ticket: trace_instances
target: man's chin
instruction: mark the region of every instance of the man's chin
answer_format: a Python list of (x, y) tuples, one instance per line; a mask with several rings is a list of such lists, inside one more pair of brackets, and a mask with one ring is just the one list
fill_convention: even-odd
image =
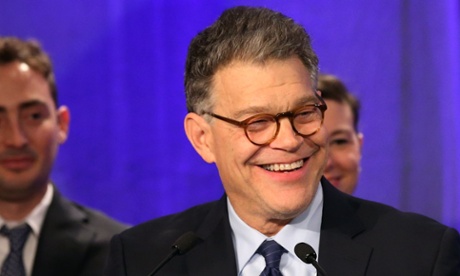
[(287, 198), (287, 200), (282, 202), (277, 202), (273, 204), (274, 216), (274, 218), (282, 220), (290, 220), (296, 217), (300, 214), (307, 209), (312, 199), (311, 197), (311, 199), (307, 201), (305, 197), (298, 198), (298, 199), (294, 198), (290, 197), (292, 198)]
[(29, 197), (39, 193), (43, 190), (45, 185), (40, 185), (36, 184), (37, 182), (28, 178), (22, 179), (16, 179), (12, 180), (4, 179), (0, 179), (0, 195), (1, 199), (18, 200), (23, 200)]
[(325, 177), (329, 182), (330, 183), (335, 187), (338, 188), (342, 185), (341, 184), (339, 180), (340, 179), (329, 177), (328, 178), (325, 174)]

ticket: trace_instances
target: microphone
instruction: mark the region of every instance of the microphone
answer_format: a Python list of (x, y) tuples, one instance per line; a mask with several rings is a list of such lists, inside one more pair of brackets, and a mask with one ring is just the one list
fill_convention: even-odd
[(318, 272), (324, 276), (328, 276), (324, 270), (318, 263), (316, 260), (317, 256), (313, 248), (309, 245), (305, 243), (299, 243), (295, 246), (294, 250), (298, 258), (304, 262), (304, 263), (311, 264), (315, 267)]
[(148, 275), (148, 276), (152, 276), (158, 272), (162, 267), (174, 257), (177, 255), (182, 255), (186, 253), (194, 247), (198, 242), (200, 238), (197, 236), (192, 232), (187, 232), (181, 236), (174, 242), (172, 246), (172, 250), (168, 256), (153, 270)]

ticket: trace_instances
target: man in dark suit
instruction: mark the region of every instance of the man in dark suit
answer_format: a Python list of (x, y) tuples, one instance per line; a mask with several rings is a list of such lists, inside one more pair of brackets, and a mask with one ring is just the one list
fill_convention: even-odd
[(0, 38), (0, 264), (2, 276), (13, 275), (17, 276), (28, 275), (101, 275), (107, 256), (110, 238), (127, 227), (111, 219), (99, 212), (79, 205), (68, 200), (60, 194), (49, 178), (52, 166), (60, 144), (66, 141), (71, 116), (66, 106), (58, 106), (56, 87), (50, 59), (37, 43), (10, 37)]
[[(322, 123), (327, 106), (316, 91), (318, 60), (311, 46), (309, 37), (303, 28), (284, 15), (264, 8), (236, 7), (225, 11), (215, 23), (197, 35), (191, 42), (187, 58), (185, 80), (188, 113), (184, 123), (187, 136), (195, 149), (206, 162), (216, 164), (226, 193), (220, 200), (191, 208), (181, 213), (160, 218), (142, 224), (115, 236), (112, 240), (106, 275), (148, 275), (151, 271), (159, 275), (316, 275), (315, 267), (304, 262), (309, 251), (295, 252), (297, 243), (307, 243), (317, 252), (320, 266), (330, 275), (460, 275), (460, 238), (457, 231), (420, 215), (404, 213), (387, 206), (355, 198), (339, 191), (322, 177), (328, 153), (327, 133)], [(171, 252), (175, 256), (158, 270), (153, 269)], [(183, 233), (194, 232), (182, 241)]]

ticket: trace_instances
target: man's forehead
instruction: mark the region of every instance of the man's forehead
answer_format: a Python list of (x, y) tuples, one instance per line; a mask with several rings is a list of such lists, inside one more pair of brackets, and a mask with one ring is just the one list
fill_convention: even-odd
[(0, 104), (4, 109), (8, 106), (10, 108), (25, 107), (41, 103), (43, 104), (52, 103), (52, 99), (48, 83), (42, 75), (36, 72), (29, 66), (25, 63), (17, 61), (0, 65)]
[[(219, 68), (214, 74), (212, 79), (213, 86), (222, 85), (235, 86), (233, 87), (243, 88), (255, 86), (256, 88), (263, 87), (264, 85), (272, 87), (278, 85), (283, 85), (284, 81), (302, 82), (306, 82), (309, 86), (313, 87), (311, 82), (309, 69), (306, 67), (298, 57), (294, 56), (288, 59), (271, 59), (264, 62), (256, 62), (235, 60), (228, 64)], [(281, 83), (276, 83), (277, 79)]]
[(46, 83), (47, 81), (45, 77), (39, 72), (35, 70), (25, 62), (18, 61), (14, 61), (9, 63), (4, 64), (0, 64), (0, 81), (4, 82), (8, 81), (12, 82), (16, 81), (20, 82), (20, 81), (24, 82), (32, 80), (38, 80), (41, 82)]
[(18, 66), (19, 71), (22, 72), (27, 72), (31, 70), (30, 66), (27, 64), (23, 62), (21, 62)]
[(32, 69), (27, 63), (19, 61), (13, 61), (8, 63), (0, 64), (0, 71), (2, 72), (2, 76), (5, 77), (15, 77), (26, 76), (30, 75), (33, 70)]

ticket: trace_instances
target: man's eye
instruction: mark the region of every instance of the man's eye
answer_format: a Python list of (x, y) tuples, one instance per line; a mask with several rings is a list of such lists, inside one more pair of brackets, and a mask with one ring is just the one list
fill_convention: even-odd
[(35, 120), (40, 119), (44, 116), (40, 113), (38, 112), (30, 114), (30, 118)]
[(23, 115), (23, 120), (30, 123), (35, 123), (43, 121), (45, 115), (43, 112), (39, 111), (30, 111), (32, 112), (27, 112), (24, 114)]
[(320, 119), (319, 113), (314, 110), (310, 109), (306, 109), (296, 114), (295, 117), (296, 122), (301, 123), (309, 123), (316, 120)]
[(313, 111), (309, 110), (307, 111), (303, 111), (297, 114), (296, 115), (300, 117), (306, 117), (314, 115), (316, 113)]
[(332, 146), (333, 145), (344, 145), (349, 143), (349, 140), (347, 139), (334, 139), (330, 142)]
[(273, 122), (273, 120), (262, 118), (261, 118), (250, 122), (247, 127), (247, 131), (251, 132), (255, 132), (259, 131), (264, 130), (270, 127), (270, 126)]

